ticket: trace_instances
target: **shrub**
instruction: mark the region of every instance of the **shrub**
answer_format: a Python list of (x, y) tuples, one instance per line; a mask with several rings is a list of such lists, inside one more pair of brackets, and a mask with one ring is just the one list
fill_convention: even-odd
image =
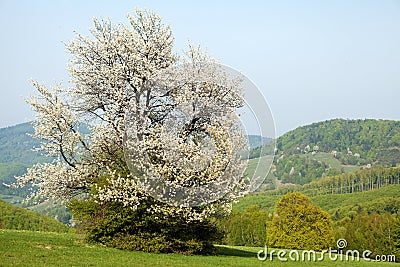
[(208, 220), (188, 222), (180, 217), (165, 217), (161, 214), (151, 213), (147, 209), (154, 204), (154, 200), (149, 199), (141, 204), (138, 209), (134, 210), (128, 207), (124, 207), (122, 203), (112, 202), (101, 205), (92, 201), (81, 201), (75, 200), (70, 203), (69, 207), (75, 218), (77, 218), (79, 223), (79, 230), (86, 234), (87, 241), (100, 243), (110, 247), (122, 249), (161, 253), (177, 253), (189, 255), (194, 254), (215, 254), (214, 242), (220, 242), (222, 238), (222, 233), (212, 221)]
[(268, 246), (281, 248), (313, 250), (320, 251), (324, 249), (327, 249), (334, 244), (334, 237), (331, 219), (328, 214), (318, 207), (313, 205), (308, 197), (299, 193), (289, 193), (282, 197), (280, 201), (276, 205), (273, 218), (271, 222), (268, 226), (267, 235), (267, 242)]

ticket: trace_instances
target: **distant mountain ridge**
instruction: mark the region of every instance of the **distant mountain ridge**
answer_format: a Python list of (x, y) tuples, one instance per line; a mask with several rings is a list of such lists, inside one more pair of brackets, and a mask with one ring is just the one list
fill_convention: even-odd
[(39, 153), (32, 151), (34, 147), (40, 147), (40, 141), (33, 138), (28, 135), (34, 133), (33, 126), (29, 123), (23, 123), (17, 125), (4, 128), (0, 128), (0, 163), (11, 162), (17, 162), (26, 164), (30, 165), (30, 164), (39, 162), (42, 160)]
[(14, 177), (24, 174), (27, 168), (37, 163), (51, 161), (51, 159), (40, 155), (40, 153), (33, 151), (33, 148), (40, 146), (40, 141), (33, 138), (29, 135), (34, 133), (33, 126), (29, 122), (16, 125), (0, 129), (0, 195), (13, 195), (24, 196), (27, 194), (26, 189), (18, 190), (4, 186), (4, 183), (9, 184), (15, 181)]

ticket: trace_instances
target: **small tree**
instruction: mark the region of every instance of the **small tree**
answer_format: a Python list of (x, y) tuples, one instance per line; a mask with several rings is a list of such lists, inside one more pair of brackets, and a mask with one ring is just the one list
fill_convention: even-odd
[(239, 213), (231, 214), (231, 216), (225, 220), (221, 220), (221, 227), (226, 233), (224, 240), (226, 244), (231, 245), (259, 246), (265, 246), (266, 237), (267, 223), (270, 219), (267, 212), (260, 210), (259, 206), (252, 205), (247, 208), (244, 213)]
[(332, 226), (332, 222), (328, 214), (318, 207), (313, 205), (308, 197), (299, 193), (289, 193), (282, 197), (280, 201), (276, 205), (273, 218), (267, 229), (267, 242), (268, 246), (272, 247), (294, 249), (320, 250), (327, 249), (334, 245), (334, 235)]

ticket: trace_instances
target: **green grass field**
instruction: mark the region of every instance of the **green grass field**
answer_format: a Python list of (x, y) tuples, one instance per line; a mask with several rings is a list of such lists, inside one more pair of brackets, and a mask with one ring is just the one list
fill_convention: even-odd
[(340, 171), (343, 167), (344, 172), (353, 172), (360, 169), (360, 166), (352, 165), (345, 165), (341, 164), (341, 162), (332, 155), (329, 153), (320, 152), (313, 156), (312, 157), (314, 158), (329, 165), (330, 167)]
[(296, 261), (280, 262), (274, 254), (273, 260), (259, 261), (257, 258), (257, 252), (262, 248), (250, 247), (235, 247), (219, 246), (219, 253), (215, 256), (187, 256), (172, 254), (157, 254), (138, 252), (125, 251), (108, 248), (98, 245), (92, 245), (85, 243), (79, 235), (68, 233), (32, 232), (27, 231), (5, 230), (0, 230), (0, 266), (9, 266), (13, 265), (26, 266), (154, 266), (264, 266), (372, 266), (399, 266), (394, 263), (374, 262), (367, 262), (361, 259), (359, 262), (355, 261), (330, 261), (327, 256), (323, 262), (304, 262)]

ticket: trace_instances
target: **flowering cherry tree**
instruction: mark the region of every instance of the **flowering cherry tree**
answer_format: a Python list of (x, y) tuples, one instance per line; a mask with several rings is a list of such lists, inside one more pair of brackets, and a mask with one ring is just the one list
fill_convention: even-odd
[[(170, 27), (164, 24), (160, 16), (148, 10), (136, 10), (133, 15), (128, 15), (129, 26), (95, 19), (90, 38), (77, 34), (76, 39), (65, 45), (71, 56), (69, 67), (71, 82), (67, 89), (58, 84), (51, 88), (34, 81), (38, 94), (27, 100), (37, 115), (34, 125), (35, 130), (34, 137), (43, 140), (38, 150), (56, 159), (53, 163), (36, 164), (17, 180), (20, 185), (32, 184), (36, 189), (33, 196), (42, 199), (53, 198), (69, 203), (75, 199), (110, 209), (109, 203), (119, 203), (119, 207), (135, 214), (145, 206), (146, 214), (157, 215), (153, 218), (179, 218), (179, 223), (201, 223), (209, 220), (210, 216), (220, 211), (229, 212), (232, 200), (247, 192), (243, 173), (245, 162), (237, 156), (246, 149), (245, 136), (235, 112), (243, 103), (240, 79), (231, 77), (211, 58), (198, 47), (191, 46), (181, 57), (172, 53), (174, 39)], [(188, 193), (184, 190), (195, 188)]]

